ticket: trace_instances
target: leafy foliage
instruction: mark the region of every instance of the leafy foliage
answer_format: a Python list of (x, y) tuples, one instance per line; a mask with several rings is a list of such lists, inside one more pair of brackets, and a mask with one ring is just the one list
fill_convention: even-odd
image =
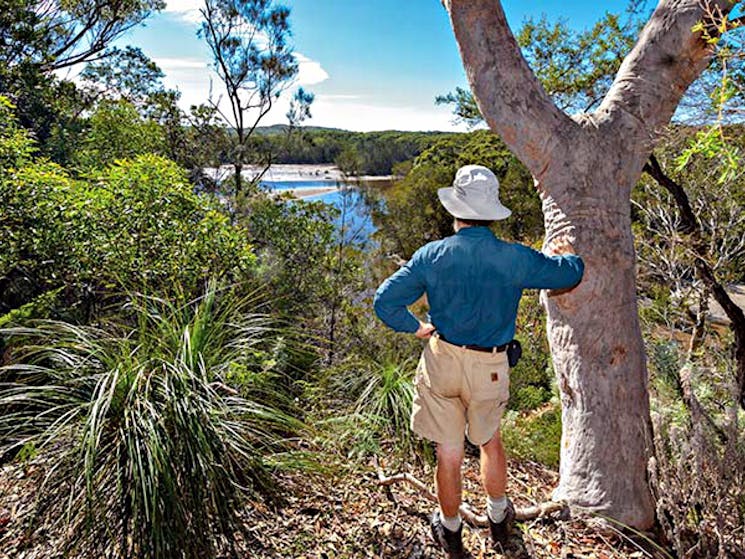
[(115, 100), (122, 99), (127, 101), (136, 107), (142, 112), (147, 110), (147, 102), (156, 95), (165, 91), (161, 81), (164, 76), (162, 70), (137, 47), (128, 46), (123, 49), (116, 48), (111, 49), (105, 60), (87, 64), (80, 76), (81, 80), (90, 88), (95, 90), (97, 94), (105, 99)]
[(555, 386), (554, 375), (545, 328), (545, 314), (541, 306), (537, 292), (530, 292), (523, 295), (520, 304), (516, 327), (516, 337), (521, 343), (524, 351), (522, 357), (515, 368), (510, 370), (510, 398), (508, 402), (508, 409), (521, 411), (538, 409), (552, 398)]
[(109, 45), (132, 27), (143, 21), (152, 13), (164, 7), (164, 2), (157, 0), (82, 0), (33, 2), (29, 0), (9, 0), (4, 2), (0, 11), (0, 75), (0, 95), (6, 95), (14, 101), (21, 126), (32, 131), (41, 151), (61, 163), (68, 155), (66, 142), (75, 134), (79, 112), (85, 108), (81, 93), (72, 82), (58, 79), (52, 72), (96, 58), (105, 57)]
[(517, 458), (538, 462), (554, 468), (559, 465), (561, 432), (561, 410), (558, 403), (550, 404), (532, 412), (519, 414), (515, 412), (508, 412), (503, 419), (502, 430), (502, 437), (508, 454)]
[(394, 449), (397, 454), (407, 460), (422, 447), (410, 428), (409, 423), (414, 392), (413, 379), (416, 366), (415, 361), (405, 359), (399, 362), (346, 361), (331, 371), (323, 385), (326, 393), (335, 396), (326, 398), (336, 407), (333, 416), (324, 421), (333, 446), (340, 447), (349, 455), (362, 456), (379, 453), (383, 449)]
[(437, 132), (405, 132), (401, 131), (361, 132), (305, 127), (299, 129), (299, 133), (288, 137), (285, 128), (270, 127), (266, 129), (259, 129), (249, 143), (252, 150), (259, 152), (271, 152), (275, 154), (273, 161), (277, 163), (334, 163), (349, 175), (385, 175), (392, 174), (396, 165), (414, 158), (438, 141), (444, 138), (456, 137), (456, 134)]
[(455, 91), (444, 95), (438, 95), (435, 100), (436, 105), (453, 105), (453, 112), (455, 116), (455, 122), (462, 122), (466, 124), (471, 128), (483, 123), (483, 117), (477, 104), (475, 99), (470, 91), (460, 87), (456, 87)]
[(95, 0), (49, 1), (41, 4), (24, 0), (12, 0), (4, 5), (2, 24), (2, 43), (10, 48), (3, 49), (2, 62), (7, 69), (24, 64), (34, 64), (47, 71), (64, 68), (90, 59), (105, 49), (111, 42), (148, 17), (151, 13), (165, 7), (161, 0)]
[(570, 112), (589, 111), (597, 106), (612, 82), (623, 59), (633, 46), (642, 24), (638, 15), (645, 2), (631, 2), (624, 15), (607, 13), (588, 30), (576, 31), (562, 21), (552, 22), (544, 15), (539, 21), (527, 20), (515, 38), (538, 78), (559, 107)]
[(327, 364), (333, 362), (338, 354), (356, 350), (361, 343), (350, 333), (349, 322), (359, 304), (359, 294), (364, 288), (364, 260), (366, 256), (352, 227), (355, 194), (347, 190), (340, 193), (339, 205), (262, 196), (251, 200), (247, 228), (254, 240), (257, 257), (257, 275), (269, 294), (270, 305), (273, 311), (299, 324), (311, 335), (314, 344), (324, 356)]
[[(570, 112), (587, 112), (597, 107), (610, 86), (623, 59), (633, 46), (642, 24), (640, 16), (645, 7), (645, 0), (632, 0), (623, 15), (608, 13), (588, 30), (576, 30), (563, 21), (552, 22), (544, 15), (539, 20), (527, 19), (515, 37), (525, 58), (548, 94), (561, 109)], [(464, 122), (472, 128), (484, 122), (471, 91), (456, 87), (456, 92), (438, 96), (435, 103), (452, 105), (456, 121)]]
[(7, 97), (0, 96), (0, 173), (5, 173), (9, 169), (18, 167), (28, 162), (35, 150), (34, 144), (27, 133), (19, 126), (15, 118), (14, 111), (14, 105), (9, 101)]
[(75, 156), (75, 163), (83, 170), (103, 169), (119, 160), (146, 154), (162, 154), (162, 147), (165, 142), (162, 128), (155, 122), (142, 118), (133, 104), (123, 99), (116, 101), (105, 101), (100, 103), (88, 121), (89, 129), (81, 141), (81, 145)]
[(232, 226), (227, 217), (205, 199), (195, 195), (183, 172), (173, 163), (154, 155), (144, 155), (111, 167), (90, 180), (76, 180), (58, 166), (48, 163), (10, 170), (0, 182), (0, 199), (5, 217), (0, 224), (0, 235), (6, 241), (0, 257), (1, 309), (6, 312), (31, 300), (42, 293), (64, 287), (65, 296), (61, 304), (69, 312), (85, 317), (100, 304), (105, 293), (116, 293), (128, 288), (187, 301), (201, 292), (208, 278), (218, 276), (227, 281), (240, 281), (249, 278), (255, 261), (242, 229)]
[(252, 238), (257, 239), (256, 248), (260, 266), (259, 273), (271, 290), (277, 308), (284, 309), (290, 314), (302, 311), (302, 307), (316, 302), (320, 291), (328, 288), (328, 273), (331, 267), (332, 250), (335, 242), (335, 230), (334, 223), (337, 213), (333, 207), (319, 202), (308, 202), (290, 203), (286, 200), (259, 197), (252, 202), (247, 226)]

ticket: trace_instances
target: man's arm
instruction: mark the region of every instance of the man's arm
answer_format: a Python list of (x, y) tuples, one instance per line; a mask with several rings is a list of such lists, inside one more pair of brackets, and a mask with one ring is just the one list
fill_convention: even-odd
[(573, 246), (565, 239), (557, 239), (547, 246), (544, 253), (536, 251), (528, 247), (520, 247), (524, 250), (525, 264), (523, 279), (521, 287), (528, 289), (550, 289), (554, 290), (571, 288), (575, 286), (581, 281), (584, 271), (584, 263), (580, 257), (575, 254)]
[(412, 304), (424, 294), (426, 286), (423, 275), (419, 269), (419, 251), (412, 258), (412, 259), (391, 276), (383, 282), (376, 292), (373, 305), (377, 316), (388, 326), (398, 332), (415, 333), (418, 337), (427, 338), (435, 328), (420, 321), (408, 310), (407, 306)]

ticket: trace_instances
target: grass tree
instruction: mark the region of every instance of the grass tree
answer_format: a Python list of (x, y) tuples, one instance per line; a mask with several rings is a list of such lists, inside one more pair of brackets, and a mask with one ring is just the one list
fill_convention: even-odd
[(219, 548), (231, 548), (244, 525), (241, 516), (250, 496), (271, 492), (273, 469), (287, 458), (286, 438), (301, 426), (289, 414), (289, 397), (268, 369), (271, 358), (271, 331), (265, 317), (250, 312), (250, 302), (211, 289), (199, 300), (181, 307), (156, 299), (135, 296), (122, 313), (126, 319), (94, 328), (51, 321), (1, 331), (12, 343), (8, 356), (11, 363), (0, 369), (0, 438), (4, 451), (39, 455), (47, 474), (40, 490), (37, 529), (61, 528), (68, 553), (84, 556), (211, 558)]

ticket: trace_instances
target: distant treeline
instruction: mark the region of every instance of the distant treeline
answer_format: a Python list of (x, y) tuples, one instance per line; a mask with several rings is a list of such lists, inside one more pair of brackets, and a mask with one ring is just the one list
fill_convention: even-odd
[(285, 126), (272, 126), (260, 130), (251, 140), (251, 148), (261, 153), (272, 153), (272, 163), (301, 164), (336, 164), (343, 170), (352, 174), (384, 175), (395, 174), (395, 165), (413, 159), (440, 140), (456, 136), (456, 133), (434, 132), (411, 132), (393, 131), (371, 132), (352, 132), (343, 130), (308, 127), (292, 130)]

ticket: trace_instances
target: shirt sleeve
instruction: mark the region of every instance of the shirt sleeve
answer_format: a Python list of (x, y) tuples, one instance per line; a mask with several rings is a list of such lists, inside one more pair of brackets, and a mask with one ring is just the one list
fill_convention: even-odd
[(424, 294), (426, 286), (421, 269), (421, 252), (417, 251), (408, 262), (380, 285), (375, 294), (373, 306), (378, 317), (388, 326), (398, 332), (415, 333), (419, 327), (419, 320), (407, 309), (408, 305), (412, 304)]
[(560, 289), (573, 287), (579, 283), (582, 278), (584, 270), (584, 262), (579, 256), (573, 255), (550, 256), (525, 246), (521, 246), (522, 253), (522, 279), (520, 287), (524, 289)]

